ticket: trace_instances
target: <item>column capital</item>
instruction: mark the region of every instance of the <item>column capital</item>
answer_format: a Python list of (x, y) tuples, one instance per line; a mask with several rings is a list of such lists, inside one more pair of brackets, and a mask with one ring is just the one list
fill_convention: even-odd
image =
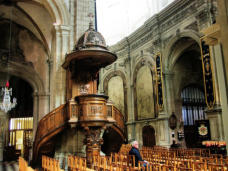
[(61, 34), (59, 33), (65, 34), (69, 34), (72, 28), (72, 26), (68, 25), (61, 25), (55, 24), (57, 25), (54, 25), (55, 30), (57, 34)]
[(33, 95), (33, 97), (39, 97), (44, 96), (42, 97), (49, 96), (50, 96), (50, 92), (34, 92)]
[(212, 109), (208, 109), (208, 108), (205, 109), (205, 113), (208, 115), (221, 114), (222, 112), (222, 110), (221, 105), (215, 105)]

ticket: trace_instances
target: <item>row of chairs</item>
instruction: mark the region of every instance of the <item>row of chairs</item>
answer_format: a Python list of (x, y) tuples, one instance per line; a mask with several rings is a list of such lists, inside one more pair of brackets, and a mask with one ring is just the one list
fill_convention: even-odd
[(174, 155), (178, 157), (184, 156), (183, 157), (193, 156), (197, 156), (208, 157), (212, 155), (214, 155), (215, 154), (211, 154), (209, 149), (193, 148), (188, 149), (182, 148), (178, 148), (178, 149), (162, 147), (157, 146), (153, 147), (144, 147), (144, 145), (141, 149), (141, 152), (150, 153), (150, 152), (154, 153), (154, 151), (156, 151), (162, 153), (168, 153), (173, 154), (174, 157)]
[(140, 164), (137, 168), (134, 164), (135, 164), (135, 156), (128, 155), (116, 153), (111, 153), (111, 156), (93, 156), (93, 163), (92, 167), (94, 170), (103, 171), (132, 171), (141, 170), (141, 166)]
[(28, 166), (28, 164), (26, 160), (23, 159), (25, 158), (19, 157), (19, 171), (35, 171), (35, 170)]
[[(150, 165), (147, 165), (147, 170), (196, 170), (215, 171), (220, 170), (218, 171), (227, 170), (228, 166), (228, 158), (221, 155), (218, 155), (210, 154), (210, 151), (207, 149), (170, 149), (163, 147), (156, 146), (152, 148), (150, 147), (142, 147), (141, 152), (141, 153), (144, 159), (150, 162)], [(121, 148), (118, 154), (120, 157), (122, 154), (127, 155), (131, 147), (132, 146), (128, 145), (124, 144)]]
[(60, 167), (59, 165), (59, 161), (57, 160), (43, 155), (42, 158), (42, 169), (45, 171), (63, 171)]

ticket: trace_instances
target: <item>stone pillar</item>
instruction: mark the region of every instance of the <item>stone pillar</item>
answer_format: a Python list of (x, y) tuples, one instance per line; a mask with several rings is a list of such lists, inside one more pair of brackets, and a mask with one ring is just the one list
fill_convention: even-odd
[[(163, 72), (164, 77), (164, 81), (163, 85), (164, 83), (163, 97), (167, 97), (163, 99), (164, 107), (164, 112), (166, 112), (166, 116), (167, 116), (173, 112), (175, 112), (174, 109), (175, 109), (174, 106), (174, 97), (173, 80), (174, 74), (170, 73), (172, 72), (171, 71), (164, 73)], [(161, 115), (159, 113), (159, 117), (162, 117), (162, 112)]]
[(38, 95), (39, 94), (35, 93), (33, 95), (33, 141), (35, 140), (35, 136), (39, 120), (39, 114), (38, 116), (39, 112), (39, 106)]
[(206, 113), (209, 120), (210, 125), (211, 139), (214, 140), (223, 140), (224, 136), (223, 138), (222, 127), (222, 122), (221, 117), (222, 109), (219, 107), (214, 107), (214, 109), (210, 110), (205, 110), (205, 114)]
[[(3, 141), (6, 139), (5, 136), (5, 124), (3, 123), (6, 123), (6, 118), (7, 114), (0, 109), (0, 162), (4, 161), (3, 160), (3, 151), (5, 142)], [(6, 74), (2, 74), (2, 76), (0, 73), (0, 87), (4, 87), (6, 83), (7, 77), (6, 79)], [(0, 99), (0, 102), (2, 102), (2, 99)], [(0, 96), (1, 98), (3, 97), (1, 96)], [(0, 91), (1, 93), (1, 88)]]
[(63, 70), (62, 65), (65, 59), (65, 55), (69, 52), (70, 46), (69, 38), (70, 34), (70, 30), (71, 26), (65, 25), (55, 25), (56, 35), (56, 50), (54, 62), (54, 69), (52, 75), (55, 78), (51, 80), (55, 83), (51, 85), (53, 85), (55, 90), (54, 93), (55, 104), (54, 105), (55, 108), (60, 106), (61, 104), (65, 103), (65, 89), (66, 77), (66, 73), (64, 69)]
[(165, 146), (165, 147), (169, 147), (171, 143), (170, 138), (171, 132), (168, 126), (168, 119), (164, 119), (156, 122), (157, 126), (156, 125), (157, 129), (155, 129), (156, 133), (155, 131), (156, 135), (156, 145)]
[(75, 42), (76, 42), (75, 39), (76, 38), (74, 34), (75, 32), (75, 28), (76, 30), (75, 25), (75, 13), (76, 15), (75, 8), (75, 2), (76, 4), (75, 0), (70, 0), (70, 22), (71, 26), (70, 33), (70, 47), (68, 48), (73, 49)]
[(101, 134), (103, 129), (102, 127), (98, 128), (89, 127), (85, 127), (86, 134), (85, 132), (86, 137), (84, 141), (84, 142), (86, 145), (86, 153), (87, 165), (90, 169), (92, 166), (93, 155), (94, 156), (98, 156), (100, 155), (101, 145), (103, 144), (103, 140)]
[(38, 101), (39, 99), (38, 105), (39, 103), (38, 108), (39, 108), (38, 111), (38, 120), (41, 120), (44, 116), (50, 112), (49, 109), (49, 96), (51, 95), (44, 93), (42, 93), (38, 95)]
[(0, 111), (0, 162), (4, 161), (3, 160), (3, 156), (4, 142), (4, 128), (3, 124), (4, 122), (3, 118), (2, 113), (4, 114), (4, 112)]
[(135, 122), (129, 122), (125, 125), (127, 126), (127, 130), (128, 136), (127, 134), (128, 138), (127, 136), (128, 139), (128, 142), (132, 142), (130, 141), (135, 140)]
[[(226, 115), (223, 104), (226, 104), (223, 102), (225, 102), (223, 97), (226, 96), (227, 96), (227, 94), (225, 90), (225, 86), (224, 69), (222, 61), (222, 51), (220, 47), (220, 45), (216, 45), (212, 47), (211, 46), (212, 51), (212, 55), (213, 67), (214, 68), (213, 72), (215, 88), (215, 105), (213, 109), (209, 110), (206, 109), (205, 111), (209, 120), (210, 123), (211, 137), (212, 140), (224, 140), (224, 135), (223, 128), (225, 132), (226, 131), (224, 128), (225, 125), (223, 125), (222, 120), (223, 116)], [(222, 105), (222, 106), (220, 105), (221, 103)]]
[(5, 139), (6, 141), (6, 133), (8, 126), (8, 118), (7, 113), (4, 112), (0, 110), (0, 162), (3, 161), (3, 155), (4, 145), (6, 144)]
[[(135, 112), (134, 107), (135, 109), (134, 102), (134, 82), (131, 80), (133, 79), (132, 70), (133, 61), (130, 58), (130, 48), (128, 54), (129, 55), (127, 59), (125, 61), (125, 70), (129, 72), (127, 72), (127, 77), (126, 79), (130, 81), (127, 81), (127, 106), (128, 116), (128, 120), (126, 124), (127, 128), (127, 133), (128, 133), (127, 137), (129, 142), (136, 139), (136, 134), (135, 129), (136, 125), (135, 120)], [(128, 47), (130, 46), (128, 43)]]
[(39, 94), (38, 93), (34, 93), (33, 96), (33, 138), (35, 138), (35, 136), (37, 128), (39, 122), (44, 116), (50, 112), (49, 109), (49, 105), (50, 95), (48, 94), (43, 93)]
[[(224, 139), (226, 142), (227, 145), (228, 143), (228, 123), (227, 125), (228, 119), (228, 87), (228, 61), (228, 50), (227, 45), (228, 47), (228, 41), (227, 36), (228, 38), (228, 31), (227, 33), (228, 27), (228, 22), (227, 9), (228, 7), (227, 0), (219, 0), (218, 3), (219, 14), (217, 18), (218, 24), (220, 24), (221, 30), (221, 38), (220, 43), (221, 41), (222, 48), (221, 48), (223, 53), (220, 57), (216, 57), (218, 68), (216, 69), (220, 71), (221, 72), (217, 74), (223, 78), (219, 80), (220, 91), (221, 97), (222, 115), (222, 119), (224, 134)], [(228, 152), (228, 148), (226, 148), (227, 150)]]

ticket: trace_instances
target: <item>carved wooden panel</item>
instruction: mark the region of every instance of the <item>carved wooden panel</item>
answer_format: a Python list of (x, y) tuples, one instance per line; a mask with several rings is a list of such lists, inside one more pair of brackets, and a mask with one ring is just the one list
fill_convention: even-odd
[[(107, 108), (106, 104), (107, 100), (107, 96), (99, 95), (84, 95), (82, 96), (78, 96), (76, 97), (76, 101), (78, 102), (80, 114), (79, 120), (85, 123), (85, 122), (89, 121), (92, 125), (95, 124), (94, 125), (98, 124), (95, 122), (98, 121), (108, 122), (107, 117)], [(93, 123), (90, 121), (94, 121), (94, 123)]]

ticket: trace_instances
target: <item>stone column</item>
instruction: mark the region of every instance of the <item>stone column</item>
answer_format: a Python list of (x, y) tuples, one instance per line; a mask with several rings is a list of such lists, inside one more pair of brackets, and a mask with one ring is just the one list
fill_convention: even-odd
[[(3, 160), (3, 152), (5, 141), (4, 143), (5, 137), (5, 124), (3, 124), (7, 122), (6, 119), (7, 114), (0, 109), (0, 162), (4, 161)], [(7, 81), (6, 74), (2, 74), (2, 76), (0, 73), (0, 87), (4, 87), (5, 85), (6, 79)], [(2, 102), (2, 99), (0, 99), (0, 102)], [(1, 93), (1, 88), (0, 91)], [(0, 97), (2, 98), (1, 95)]]
[(33, 107), (33, 140), (34, 140), (37, 128), (39, 122), (44, 116), (50, 112), (49, 109), (49, 105), (50, 95), (45, 93), (34, 93), (33, 96), (33, 104), (34, 102)]
[(4, 146), (7, 142), (4, 141), (7, 139), (6, 136), (7, 128), (9, 127), (8, 124), (9, 120), (8, 119), (7, 113), (4, 112), (0, 110), (0, 162), (3, 161), (3, 154)]
[(38, 95), (39, 94), (35, 93), (33, 95), (33, 141), (35, 140), (35, 136), (39, 120), (39, 106)]
[(42, 94), (38, 94), (38, 98), (39, 102), (38, 103), (38, 109), (39, 107), (38, 112), (38, 120), (41, 120), (44, 116), (50, 112), (49, 109), (49, 96), (51, 95), (44, 93), (40, 93)]
[(76, 30), (75, 25), (75, 13), (76, 15), (75, 8), (75, 2), (76, 4), (75, 0), (70, 0), (70, 22), (71, 26), (70, 33), (70, 47), (68, 48), (73, 49), (75, 42), (76, 44), (75, 37), (76, 39), (74, 32), (75, 34), (75, 28)]
[(223, 140), (224, 136), (223, 138), (222, 129), (222, 124), (221, 115), (222, 111), (221, 107), (214, 107), (214, 109), (210, 110), (205, 110), (205, 114), (206, 113), (209, 120), (210, 125), (211, 139), (214, 140)]
[(159, 117), (165, 119), (164, 122), (164, 128), (168, 129), (167, 130), (166, 133), (168, 138), (165, 139), (164, 144), (164, 145), (168, 147), (172, 140), (172, 132), (176, 133), (170, 129), (169, 128), (168, 123), (168, 119), (172, 112), (176, 113), (176, 108), (174, 92), (174, 88), (173, 83), (174, 75), (171, 71), (167, 71), (163, 73), (164, 78), (163, 76), (164, 81), (163, 86), (164, 84), (164, 92), (163, 96), (164, 100), (164, 110), (162, 114), (159, 114)]
[(156, 133), (156, 145), (159, 145), (169, 147), (171, 143), (170, 134), (171, 132), (168, 126), (168, 119), (164, 119), (157, 121), (156, 125), (157, 124), (156, 128), (157, 126)]
[[(228, 143), (228, 123), (227, 125), (228, 119), (228, 74), (228, 50), (227, 45), (228, 47), (228, 41), (227, 36), (228, 38), (228, 31), (227, 33), (228, 27), (228, 22), (227, 9), (228, 7), (227, 0), (219, 0), (218, 3), (218, 7), (219, 11), (218, 14), (219, 14), (217, 18), (218, 24), (220, 24), (221, 30), (221, 40), (220, 38), (221, 46), (221, 51), (223, 52), (221, 56), (215, 58), (217, 62), (218, 67), (217, 69), (219, 73), (218, 72), (218, 76), (221, 76), (221, 79), (219, 79), (219, 84), (221, 97), (222, 115), (222, 119), (224, 134), (224, 139), (226, 142), (227, 145)], [(226, 148), (227, 150), (228, 152), (228, 148)]]
[[(220, 45), (216, 45), (211, 48), (212, 50), (212, 57), (213, 71), (214, 80), (215, 88), (215, 105), (212, 110), (211, 108), (210, 110), (206, 109), (205, 112), (206, 113), (210, 123), (211, 139), (214, 140), (224, 140), (224, 135), (223, 128), (225, 132), (226, 131), (223, 127), (222, 121), (222, 117), (225, 113), (226, 116), (225, 110), (222, 110), (222, 108), (220, 104), (223, 104), (224, 103), (223, 98), (223, 96), (227, 96), (224, 90), (225, 81), (224, 74), (224, 70), (222, 60), (222, 54), (221, 50)], [(221, 102), (220, 103), (220, 98), (223, 101)]]
[[(164, 111), (166, 114), (166, 118), (170, 113), (170, 116), (173, 111), (174, 113), (174, 97), (173, 80), (174, 74), (171, 73), (171, 71), (167, 72), (165, 72), (163, 73), (164, 77), (163, 78), (164, 80), (163, 87), (164, 85), (163, 94), (164, 101), (163, 99), (164, 107)], [(160, 118), (162, 115), (160, 117), (160, 113), (159, 116)], [(165, 97), (167, 98), (164, 98)]]
[(0, 110), (0, 162), (4, 161), (3, 160), (3, 156), (4, 142), (4, 124), (3, 126), (4, 121), (3, 116), (4, 114), (5, 113)]
[(56, 35), (56, 50), (54, 62), (54, 71), (52, 76), (54, 77), (53, 82), (55, 83), (51, 85), (53, 85), (55, 90), (54, 95), (55, 93), (55, 102), (54, 106), (55, 108), (59, 106), (64, 103), (65, 103), (65, 89), (66, 77), (66, 73), (64, 69), (63, 70), (62, 65), (65, 59), (65, 55), (69, 52), (70, 46), (69, 38), (70, 34), (70, 30), (71, 26), (65, 25), (55, 25)]

